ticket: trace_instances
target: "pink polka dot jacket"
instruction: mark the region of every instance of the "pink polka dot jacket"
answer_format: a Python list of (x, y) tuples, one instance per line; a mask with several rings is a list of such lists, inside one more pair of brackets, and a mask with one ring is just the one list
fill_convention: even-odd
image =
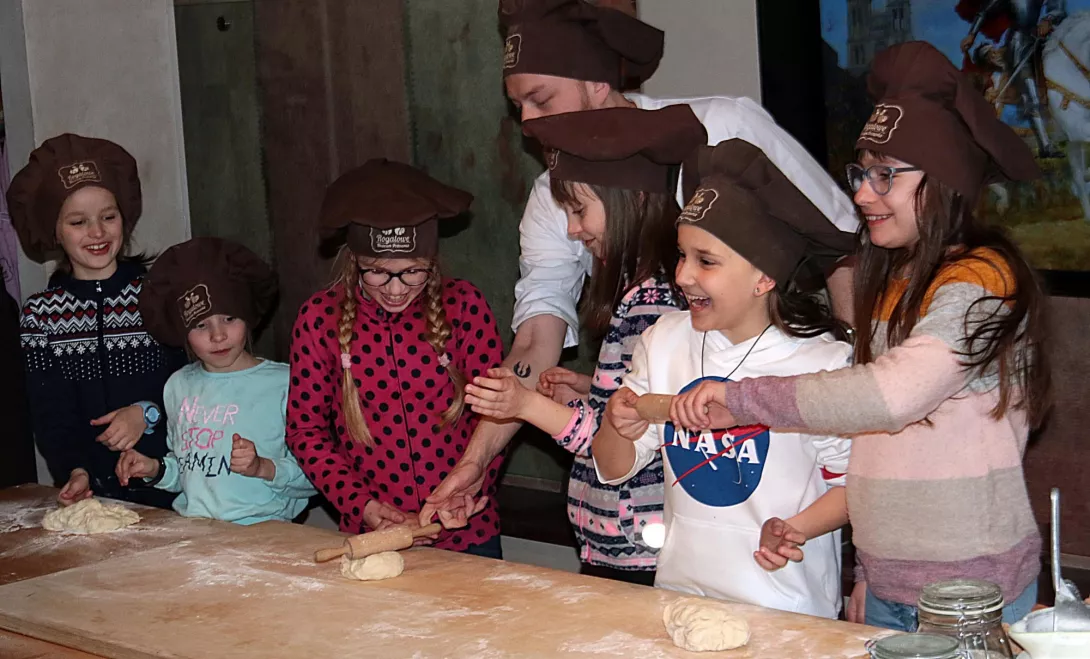
[[(291, 378), (287, 416), (286, 442), (312, 483), (340, 512), (340, 530), (351, 533), (365, 533), (362, 511), (369, 498), (388, 503), (407, 513), (418, 513), (426, 497), (443, 480), (462, 455), (480, 418), (467, 408), (451, 425), (443, 426), (441, 416), (453, 399), (454, 386), (434, 349), (426, 340), (425, 292), (403, 311), (392, 315), (356, 290), (358, 308), (351, 345), (351, 371), (360, 394), (361, 409), (374, 441), (373, 448), (352, 440), (345, 426), (341, 390), (341, 362), (338, 332), (344, 289), (339, 285), (315, 295), (302, 305), (294, 326), (290, 360)], [(450, 359), (468, 380), (501, 363), (503, 350), (494, 316), (481, 292), (469, 282), (452, 279), (443, 281), (443, 306), (453, 333), (445, 346)], [(487, 507), (464, 529), (444, 531), (434, 546), (459, 551), (488, 541), (501, 532), (494, 494), (503, 454), (490, 463), (481, 492), (490, 497)]]

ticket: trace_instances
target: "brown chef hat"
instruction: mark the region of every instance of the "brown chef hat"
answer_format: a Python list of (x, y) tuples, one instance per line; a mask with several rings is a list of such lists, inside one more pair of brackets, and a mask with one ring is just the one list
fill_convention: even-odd
[(741, 139), (730, 139), (712, 147), (702, 146), (686, 163), (686, 175), (699, 177), (699, 185), (677, 221), (692, 224), (711, 233), (783, 287), (793, 283), (804, 289), (820, 287), (826, 273), (838, 259), (854, 249), (855, 234), (841, 231), (783, 174), (759, 148)]
[(557, 179), (651, 192), (673, 192), (672, 167), (678, 165), (698, 147), (707, 143), (707, 132), (688, 105), (676, 104), (655, 111), (624, 107), (566, 113), (530, 120), (524, 123), (524, 132), (539, 141), (545, 147), (550, 176)]
[(994, 109), (942, 53), (926, 42), (899, 43), (879, 53), (874, 59), (868, 82), (869, 93), (876, 101), (875, 109), (859, 136), (856, 147), (888, 155), (920, 168), (960, 193), (971, 203), (976, 200), (983, 185), (1002, 180), (1028, 180), (1041, 176), (1028, 145), (997, 117)]
[(147, 329), (157, 341), (166, 345), (184, 346), (189, 331), (207, 317), (218, 314), (234, 316), (244, 320), (252, 331), (273, 307), (278, 287), (275, 273), (261, 258), (245, 247), (232, 241), (218, 238), (205, 237), (194, 239), (172, 246), (160, 255), (143, 281), (139, 299), (139, 308)]
[(124, 148), (110, 141), (71, 134), (63, 134), (47, 140), (31, 153), (28, 164), (15, 175), (7, 192), (9, 211), (24, 251), (33, 261), (42, 262), (60, 256), (60, 248), (56, 236), (60, 210), (68, 196), (83, 187), (96, 186), (110, 191), (115, 197), (121, 214), (126, 236), (130, 233), (141, 215), (142, 207), (141, 188), (135, 160)]
[(320, 213), (320, 225), (325, 232), (333, 232), (347, 227), (347, 244), (356, 255), (383, 258), (431, 258), (438, 252), (438, 220), (457, 216), (467, 211), (473, 199), (470, 193), (440, 183), (423, 172), (408, 165), (383, 159), (373, 159), (341, 176), (327, 188)]
[(663, 55), (664, 41), (663, 32), (620, 10), (596, 6), (584, 0), (503, 0), (500, 4), (500, 19), (506, 36), (503, 68), (504, 76), (521, 73), (542, 74), (579, 80), (606, 82), (619, 91), (636, 89), (654, 73)]

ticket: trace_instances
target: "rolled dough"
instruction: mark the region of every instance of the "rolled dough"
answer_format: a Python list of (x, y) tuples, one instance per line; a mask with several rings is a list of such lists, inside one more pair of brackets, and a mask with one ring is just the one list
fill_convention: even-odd
[(732, 614), (726, 606), (713, 601), (688, 598), (672, 601), (664, 610), (663, 621), (668, 633), (677, 647), (692, 651), (717, 651), (733, 649), (745, 645), (749, 639), (749, 624), (742, 618)]
[(43, 517), (42, 526), (46, 530), (85, 534), (94, 534), (115, 531), (137, 523), (141, 518), (136, 512), (116, 504), (104, 504), (96, 498), (82, 500), (70, 506), (64, 507), (49, 512)]
[(404, 571), (404, 563), (400, 554), (395, 551), (387, 551), (374, 554), (358, 560), (351, 560), (344, 556), (341, 557), (341, 571), (342, 575), (351, 579), (362, 580), (381, 580), (398, 576)]

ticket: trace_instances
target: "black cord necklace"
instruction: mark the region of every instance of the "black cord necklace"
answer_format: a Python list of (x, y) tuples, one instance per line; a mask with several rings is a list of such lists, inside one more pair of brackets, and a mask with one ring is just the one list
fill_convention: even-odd
[[(723, 380), (730, 380), (731, 376), (737, 371), (752, 352), (764, 334), (774, 325), (770, 322), (762, 331), (738, 363)], [(708, 333), (704, 331), (702, 341), (700, 365), (701, 367), (701, 378), (705, 377), (704, 366), (704, 359), (707, 335)]]

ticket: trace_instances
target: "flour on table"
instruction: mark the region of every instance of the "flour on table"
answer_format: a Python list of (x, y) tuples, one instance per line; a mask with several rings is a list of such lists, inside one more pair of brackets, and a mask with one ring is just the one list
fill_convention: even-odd
[(368, 556), (362, 559), (352, 560), (344, 556), (341, 557), (341, 572), (343, 576), (353, 579), (365, 581), (370, 580), (381, 580), (399, 576), (404, 571), (404, 562), (400, 554), (395, 551), (389, 551)]
[(42, 528), (52, 531), (61, 531), (80, 534), (91, 534), (115, 531), (137, 523), (141, 518), (136, 512), (116, 504), (104, 504), (96, 498), (82, 500), (67, 507), (56, 509), (46, 513), (42, 521)]
[(663, 621), (668, 633), (677, 647), (692, 651), (717, 651), (733, 649), (745, 645), (749, 639), (749, 626), (745, 620), (731, 613), (727, 607), (712, 601), (688, 598), (672, 601), (664, 610)]

